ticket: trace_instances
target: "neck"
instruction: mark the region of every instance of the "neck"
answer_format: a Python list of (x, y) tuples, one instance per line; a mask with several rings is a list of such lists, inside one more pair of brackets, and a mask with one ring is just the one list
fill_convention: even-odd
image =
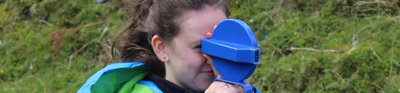
[[(175, 74), (177, 73), (173, 72), (174, 71), (168, 68), (166, 68), (166, 74), (165, 79), (183, 88), (185, 88), (182, 82), (180, 80), (179, 82), (178, 76), (177, 78)], [(166, 65), (168, 65), (167, 63)]]

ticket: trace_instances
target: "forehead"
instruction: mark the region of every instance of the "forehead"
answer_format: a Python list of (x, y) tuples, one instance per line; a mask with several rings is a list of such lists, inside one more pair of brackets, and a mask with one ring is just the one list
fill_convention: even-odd
[(180, 30), (176, 38), (180, 38), (186, 40), (184, 41), (193, 42), (200, 42), (201, 37), (202, 38), (205, 38), (206, 34), (206, 32), (210, 32), (213, 30), (213, 26), (216, 25), (223, 20), (227, 18), (226, 15), (223, 10), (219, 7), (213, 6), (209, 6), (207, 5), (202, 8), (203, 9), (197, 10), (190, 10), (183, 12), (182, 17), (180, 20)]

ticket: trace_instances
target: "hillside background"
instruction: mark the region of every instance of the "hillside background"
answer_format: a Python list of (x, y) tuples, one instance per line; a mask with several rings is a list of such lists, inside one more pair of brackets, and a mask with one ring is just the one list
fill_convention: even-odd
[[(263, 92), (349, 92), (375, 92), (400, 93), (400, 0), (233, 0), (230, 18), (242, 19), (248, 23), (255, 33), (262, 51), (261, 63), (250, 79), (251, 84), (256, 86)], [(106, 65), (119, 60), (111, 58), (113, 54), (118, 56), (119, 52), (111, 52), (111, 45), (118, 33), (128, 22), (130, 12), (124, 12), (130, 9), (128, 0), (113, 0), (97, 5), (95, 0), (0, 0), (0, 93), (69, 93), (76, 92), (89, 76)]]

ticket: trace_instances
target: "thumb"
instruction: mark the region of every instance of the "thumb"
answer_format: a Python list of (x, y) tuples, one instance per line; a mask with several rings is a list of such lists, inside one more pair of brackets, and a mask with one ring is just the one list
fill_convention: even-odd
[(207, 62), (207, 65), (208, 63), (211, 67), (215, 76), (217, 77), (215, 78), (221, 78), (223, 77), (219, 74), (214, 65), (212, 59), (209, 55), (205, 54), (202, 55), (206, 58)]

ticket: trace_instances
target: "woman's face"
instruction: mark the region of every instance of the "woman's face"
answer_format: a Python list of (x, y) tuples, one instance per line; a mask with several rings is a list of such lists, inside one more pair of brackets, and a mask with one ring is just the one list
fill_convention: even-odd
[(206, 5), (202, 9), (198, 10), (193, 10), (185, 11), (179, 20), (180, 24), (180, 30), (176, 37), (174, 37), (170, 43), (166, 47), (168, 58), (170, 60), (165, 63), (166, 69), (166, 79), (180, 86), (198, 91), (204, 91), (212, 82), (215, 77), (212, 70), (211, 66), (206, 62), (207, 60), (202, 56), (201, 49), (201, 39), (206, 37), (206, 32), (211, 32), (213, 29), (213, 27), (223, 20), (227, 18), (223, 10), (219, 7)]

